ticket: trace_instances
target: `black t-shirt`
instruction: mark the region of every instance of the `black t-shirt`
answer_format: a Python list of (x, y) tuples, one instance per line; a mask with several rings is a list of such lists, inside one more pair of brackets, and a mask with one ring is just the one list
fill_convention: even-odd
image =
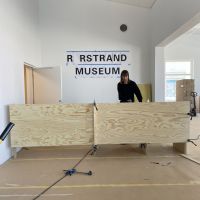
[(139, 102), (142, 102), (142, 96), (140, 91), (137, 85), (134, 81), (130, 80), (128, 84), (123, 84), (119, 82), (117, 87), (118, 89), (119, 98), (120, 102), (126, 102), (130, 101), (134, 102), (134, 94), (135, 94)]

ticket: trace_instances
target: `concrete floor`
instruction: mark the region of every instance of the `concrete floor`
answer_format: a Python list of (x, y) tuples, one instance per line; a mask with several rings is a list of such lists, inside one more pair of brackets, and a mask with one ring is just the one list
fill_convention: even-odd
[[(137, 146), (131, 145), (114, 145), (110, 146), (100, 146), (95, 156), (89, 156), (76, 168), (82, 171), (93, 170), (93, 176), (75, 175), (71, 177), (67, 177), (60, 182), (39, 199), (42, 200), (87, 200), (91, 199), (100, 200), (124, 199), (157, 200), (195, 200), (200, 199), (200, 166), (190, 161), (179, 156), (178, 152), (173, 152), (172, 147), (168, 145), (163, 146), (159, 145), (149, 145), (148, 150), (145, 156)], [(70, 147), (32, 148), (24, 149), (18, 154), (18, 158), (10, 160), (0, 167), (0, 199), (17, 200), (30, 200), (59, 178), (63, 176), (63, 170), (71, 168), (90, 148), (86, 146), (80, 147)], [(196, 150), (195, 158), (200, 160), (199, 151)]]

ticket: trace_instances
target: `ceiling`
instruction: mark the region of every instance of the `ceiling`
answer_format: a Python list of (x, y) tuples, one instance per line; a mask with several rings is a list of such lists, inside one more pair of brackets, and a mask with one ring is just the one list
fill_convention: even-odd
[(199, 35), (200, 37), (200, 24), (199, 24), (195, 26), (187, 32), (186, 33), (186, 34), (191, 35)]
[(116, 2), (120, 3), (127, 4), (134, 6), (146, 8), (150, 8), (149, 9), (153, 7), (153, 6), (156, 2), (158, 0), (106, 0), (109, 1)]
[(193, 27), (193, 28), (186, 32), (182, 35), (176, 39), (171, 43), (167, 46), (171, 47), (169, 46), (174, 46), (183, 47), (181, 46), (188, 47), (193, 49), (196, 48), (200, 48), (200, 24), (197, 25)]

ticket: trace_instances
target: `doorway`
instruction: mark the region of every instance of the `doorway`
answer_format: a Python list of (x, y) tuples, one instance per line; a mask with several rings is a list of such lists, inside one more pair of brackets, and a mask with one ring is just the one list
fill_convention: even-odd
[(34, 104), (34, 80), (33, 82), (34, 77), (32, 76), (34, 76), (33, 71), (33, 67), (30, 66), (26, 64), (24, 64), (24, 82), (25, 98), (25, 104)]
[(28, 104), (49, 104), (58, 103), (62, 101), (61, 84), (61, 68), (59, 67), (52, 67), (38, 68), (31, 65), (25, 64), (24, 65), (24, 81), (25, 99), (25, 103)]

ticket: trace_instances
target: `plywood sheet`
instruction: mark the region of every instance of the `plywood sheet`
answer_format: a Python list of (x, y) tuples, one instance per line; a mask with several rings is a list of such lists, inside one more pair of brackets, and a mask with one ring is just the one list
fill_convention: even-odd
[(10, 120), (16, 125), (12, 131), (11, 136), (11, 147), (22, 147), (45, 146), (75, 145), (93, 144), (93, 137), (94, 133), (93, 126), (93, 106), (87, 104), (83, 105), (79, 104), (62, 104), (40, 105), (10, 105)]
[[(150, 101), (151, 103), (152, 99), (152, 95), (151, 84), (138, 84), (138, 86), (141, 92), (143, 98), (143, 102), (149, 102)], [(138, 102), (136, 95), (135, 97), (135, 102)]]
[(173, 143), (186, 142), (189, 136), (189, 118), (187, 114), (189, 110), (189, 102), (176, 102), (174, 103), (135, 103), (113, 104), (97, 104), (98, 111), (94, 110), (95, 114), (95, 121), (94, 132), (95, 144), (109, 144), (132, 143)]
[(190, 122), (190, 138), (193, 138), (191, 139), (196, 138), (198, 137), (199, 134), (200, 136), (200, 114), (197, 114), (197, 116), (192, 118), (192, 120)]

